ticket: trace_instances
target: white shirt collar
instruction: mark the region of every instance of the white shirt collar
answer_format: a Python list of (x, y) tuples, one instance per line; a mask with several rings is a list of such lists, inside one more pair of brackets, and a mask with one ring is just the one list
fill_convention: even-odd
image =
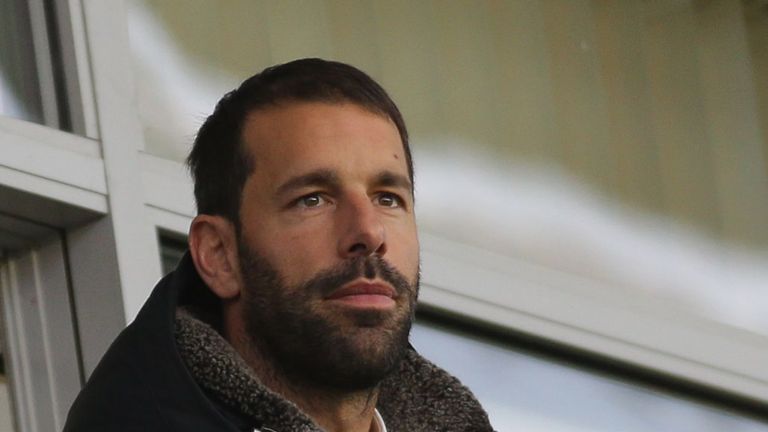
[(375, 431), (378, 432), (387, 432), (387, 429), (382, 417), (381, 416), (377, 409), (375, 409), (374, 412), (374, 422), (376, 423), (376, 427)]
[[(374, 420), (376, 427), (373, 432), (387, 432), (387, 429), (382, 417), (381, 416), (377, 409), (375, 409), (374, 412)], [(262, 432), (258, 429), (254, 429), (254, 432)], [(264, 431), (268, 430), (265, 427)]]

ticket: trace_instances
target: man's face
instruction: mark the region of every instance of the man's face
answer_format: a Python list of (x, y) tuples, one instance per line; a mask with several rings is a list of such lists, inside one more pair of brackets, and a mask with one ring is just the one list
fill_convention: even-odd
[(247, 119), (243, 135), (247, 150), (254, 156), (255, 169), (244, 185), (240, 215), (241, 233), (239, 240), (240, 266), (243, 284), (243, 314), (248, 336), (256, 349), (291, 379), (332, 387), (366, 388), (376, 384), (397, 364), (405, 348), (416, 299), (418, 282), (418, 246), (411, 188), (402, 142), (395, 126), (388, 119), (352, 104), (292, 103), (252, 113)]

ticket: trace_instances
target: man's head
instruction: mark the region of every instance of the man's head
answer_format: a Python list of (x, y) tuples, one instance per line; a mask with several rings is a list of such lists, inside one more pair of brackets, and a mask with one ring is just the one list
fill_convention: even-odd
[(219, 101), (213, 113), (199, 129), (193, 148), (187, 160), (194, 182), (194, 191), (198, 213), (224, 216), (237, 225), (242, 188), (259, 155), (247, 153), (242, 137), (244, 125), (249, 113), (294, 102), (319, 102), (331, 104), (350, 103), (387, 118), (397, 127), (405, 154), (409, 177), (413, 182), (413, 166), (406, 126), (399, 110), (383, 88), (365, 73), (353, 67), (342, 63), (317, 59), (303, 59), (270, 67), (246, 80), (236, 89), (229, 92)]
[(268, 69), (244, 82), (239, 89), (225, 96), (200, 131), (190, 158), (199, 213), (190, 230), (190, 250), (201, 277), (222, 301), (224, 316), (223, 333), (244, 357), (264, 361), (295, 384), (352, 389), (371, 388), (396, 366), (405, 349), (418, 288), (418, 245), (413, 207), (413, 171), (404, 123), (395, 105), (381, 88), (363, 73), (347, 65), (319, 60), (302, 60)]

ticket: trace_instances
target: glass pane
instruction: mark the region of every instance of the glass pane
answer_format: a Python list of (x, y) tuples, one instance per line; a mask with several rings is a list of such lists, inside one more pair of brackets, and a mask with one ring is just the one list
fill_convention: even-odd
[(768, 425), (690, 401), (678, 398), (515, 351), (510, 347), (441, 327), (420, 319), (412, 331), (412, 343), (422, 355), (451, 372), (473, 391), (489, 413), (493, 425), (498, 431), (599, 432), (672, 432), (687, 431), (710, 432), (768, 432)]
[(0, 3), (0, 115), (44, 124), (44, 116), (36, 63), (31, 24), (27, 2), (22, 0), (5, 0)]
[(394, 95), (409, 125), (416, 162), (419, 224), (423, 231), (588, 281), (609, 295), (625, 290), (650, 303), (660, 301), (687, 313), (768, 335), (768, 230), (764, 229), (768, 214), (768, 102), (765, 76), (768, 41), (765, 2), (744, 0), (620, 2), (588, 1), (433, 2), (340, 1), (288, 2), (231, 1), (223, 5), (205, 0), (190, 1), (130, 0), (129, 31), (147, 153), (182, 161), (198, 128), (220, 97), (246, 77), (266, 66), (304, 56), (319, 56), (349, 62), (372, 74)]
[(167, 274), (173, 270), (174, 270), (187, 248), (186, 242), (174, 239), (164, 236), (160, 236), (161, 267), (163, 274)]

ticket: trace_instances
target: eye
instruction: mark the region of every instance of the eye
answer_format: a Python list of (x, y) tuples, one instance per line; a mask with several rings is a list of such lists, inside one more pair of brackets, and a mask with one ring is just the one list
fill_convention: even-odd
[(306, 195), (300, 198), (296, 201), (296, 205), (301, 208), (314, 208), (319, 207), (327, 203), (327, 201), (321, 194), (317, 193)]
[(384, 207), (393, 208), (397, 208), (402, 207), (403, 203), (401, 198), (395, 194), (391, 193), (380, 193), (376, 198), (376, 202), (380, 205)]

